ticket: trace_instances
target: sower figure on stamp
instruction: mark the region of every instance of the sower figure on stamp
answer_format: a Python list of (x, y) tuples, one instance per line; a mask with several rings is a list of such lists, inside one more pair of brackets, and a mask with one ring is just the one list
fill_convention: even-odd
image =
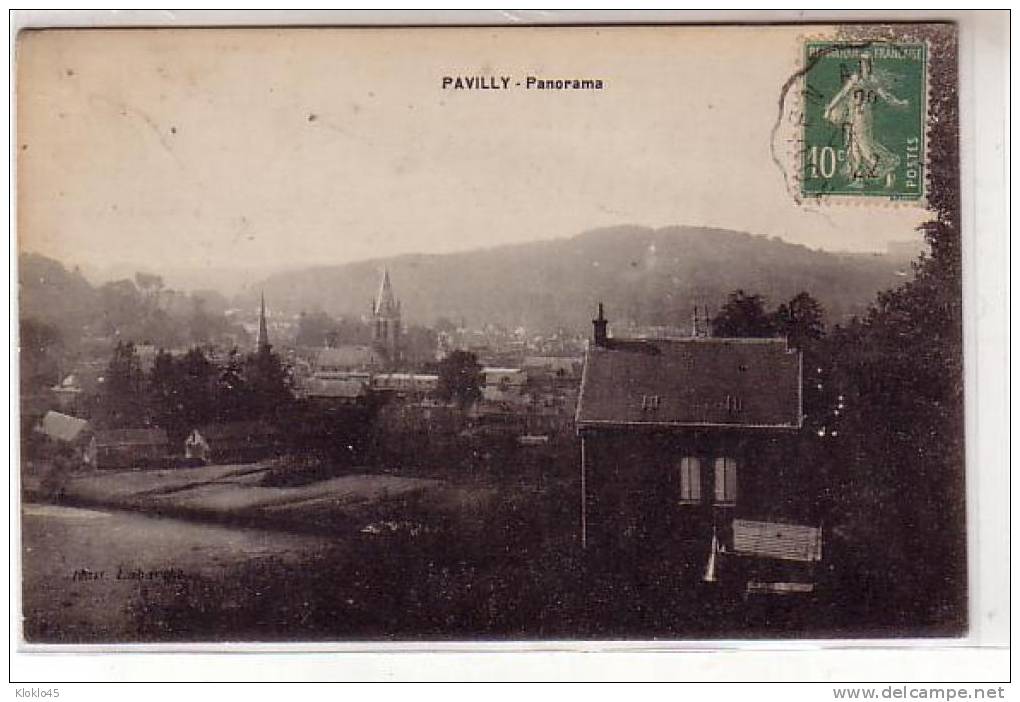
[(873, 134), (874, 106), (880, 98), (896, 108), (908, 107), (909, 102), (896, 97), (887, 90), (886, 81), (873, 73), (870, 54), (862, 54), (860, 58), (860, 72), (849, 75), (840, 90), (827, 105), (824, 118), (833, 123), (842, 126), (846, 155), (843, 171), (851, 182), (850, 187), (863, 188), (865, 180), (880, 181), (884, 179), (886, 189), (892, 188), (895, 180), (895, 171), (900, 162), (900, 158), (875, 139)]

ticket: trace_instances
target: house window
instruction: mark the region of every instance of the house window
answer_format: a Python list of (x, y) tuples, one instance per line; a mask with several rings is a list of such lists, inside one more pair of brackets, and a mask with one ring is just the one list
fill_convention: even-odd
[(702, 498), (701, 491), (701, 462), (697, 457), (687, 457), (681, 458), (680, 465), (680, 500), (681, 504), (695, 504), (700, 503)]
[(660, 396), (656, 395), (642, 395), (642, 410), (658, 410), (660, 403)]
[(720, 457), (715, 460), (715, 504), (720, 505), (732, 505), (736, 503), (737, 493), (737, 464), (735, 459), (727, 457)]

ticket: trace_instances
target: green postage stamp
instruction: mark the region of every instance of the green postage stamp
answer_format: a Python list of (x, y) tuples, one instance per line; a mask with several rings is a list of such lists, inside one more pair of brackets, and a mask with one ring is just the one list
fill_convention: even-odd
[(857, 196), (906, 200), (921, 200), (925, 190), (925, 136), (927, 46), (923, 43), (906, 43), (818, 41), (805, 44), (805, 78), (803, 91), (802, 194), (807, 197), (832, 196)]

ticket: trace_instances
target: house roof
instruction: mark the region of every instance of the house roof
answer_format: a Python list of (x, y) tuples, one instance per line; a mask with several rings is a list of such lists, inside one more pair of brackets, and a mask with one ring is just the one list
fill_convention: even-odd
[(436, 374), (421, 374), (396, 372), (398, 373), (387, 373), (375, 374), (372, 381), (378, 381), (382, 382), (391, 381), (412, 381), (428, 383), (429, 382), (438, 382), (439, 376)]
[(316, 369), (331, 368), (357, 368), (381, 365), (382, 359), (378, 352), (370, 346), (364, 345), (347, 345), (338, 347), (323, 348), (318, 352), (315, 365)]
[(117, 429), (96, 431), (94, 438), (96, 445), (102, 447), (127, 446), (147, 446), (167, 444), (168, 438), (165, 430), (158, 428), (134, 428), (130, 429)]
[(38, 427), (38, 431), (52, 439), (65, 442), (74, 442), (81, 438), (90, 426), (86, 420), (54, 411), (48, 411), (43, 417)]
[(801, 427), (801, 357), (798, 351), (790, 350), (783, 339), (690, 338), (686, 339), (637, 340), (609, 339), (605, 346), (592, 345), (586, 354), (577, 413), (577, 426), (655, 426), (797, 428)]
[(197, 429), (198, 433), (208, 440), (213, 441), (218, 441), (271, 436), (277, 433), (276, 428), (264, 422), (256, 421), (240, 421), (238, 422), (218, 423), (206, 425)]
[(781, 523), (744, 520), (733, 520), (733, 543), (735, 554), (740, 555), (809, 562), (822, 560), (822, 537), (821, 528)]
[(367, 395), (368, 391), (366, 383), (360, 380), (352, 379), (325, 379), (312, 377), (308, 379), (305, 384), (304, 393), (307, 397), (356, 399)]
[(522, 364), (525, 370), (530, 369), (543, 369), (552, 371), (561, 370), (568, 372), (572, 372), (581, 365), (583, 359), (576, 357), (544, 356), (526, 356)]

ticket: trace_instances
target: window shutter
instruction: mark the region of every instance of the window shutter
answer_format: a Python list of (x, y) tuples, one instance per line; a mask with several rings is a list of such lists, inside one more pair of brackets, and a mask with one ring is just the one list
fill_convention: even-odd
[(720, 457), (715, 460), (715, 504), (735, 504), (737, 496), (737, 465), (735, 459), (728, 457)]
[(682, 458), (680, 464), (680, 501), (683, 503), (697, 503), (701, 501), (701, 464), (699, 458), (686, 456)]

